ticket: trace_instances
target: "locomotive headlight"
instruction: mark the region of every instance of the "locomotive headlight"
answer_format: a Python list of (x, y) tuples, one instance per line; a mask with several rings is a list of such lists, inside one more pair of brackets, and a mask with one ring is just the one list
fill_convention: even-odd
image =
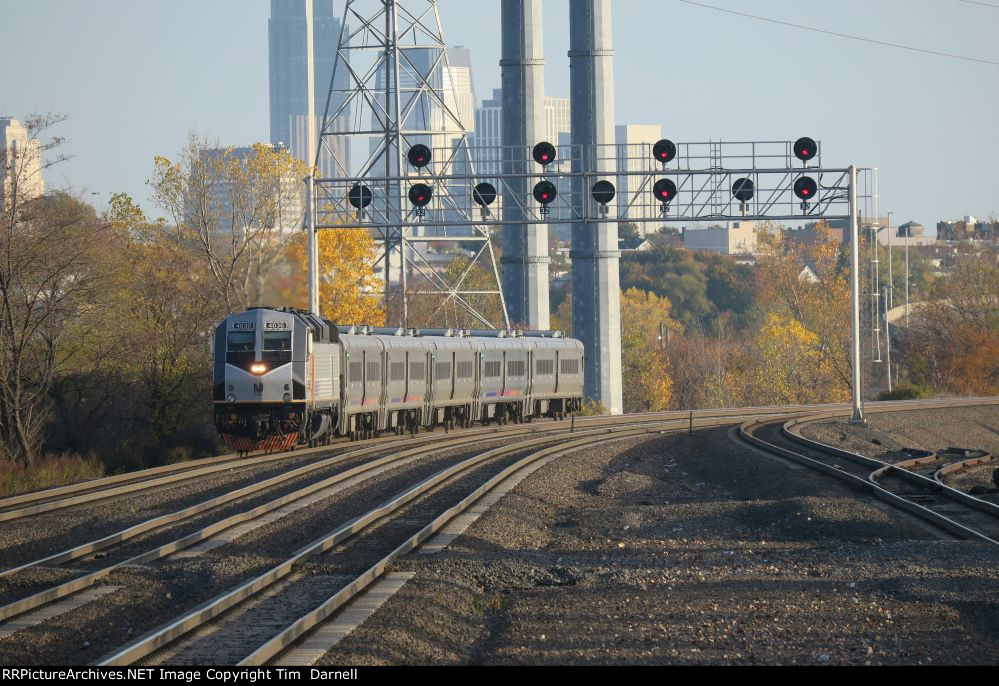
[(284, 393), (283, 397), (283, 401), (286, 403), (291, 403), (292, 401), (292, 395), (289, 393)]
[(261, 375), (265, 374), (268, 370), (266, 364), (255, 363), (250, 368), (251, 373), (257, 375)]
[(236, 401), (236, 395), (231, 393), (227, 396), (227, 398), (226, 399), (228, 403), (235, 403)]

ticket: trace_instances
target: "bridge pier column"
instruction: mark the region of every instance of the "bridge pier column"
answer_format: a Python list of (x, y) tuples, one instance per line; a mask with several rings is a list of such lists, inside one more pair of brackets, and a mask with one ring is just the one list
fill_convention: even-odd
[[(572, 250), (573, 320), (574, 336), (585, 344), (585, 396), (601, 403), (613, 414), (623, 413), (622, 392), (621, 330), (618, 226), (615, 221), (578, 224), (573, 227)], [(611, 0), (570, 0), (570, 78), (572, 117), (572, 144), (583, 149), (583, 158), (575, 163), (574, 171), (590, 170), (605, 174), (608, 180), (615, 180), (616, 165), (611, 154), (605, 152), (593, 160), (594, 146), (612, 146), (615, 142), (614, 89)], [(575, 180), (574, 195), (580, 203), (588, 203), (590, 191), (581, 180)]]

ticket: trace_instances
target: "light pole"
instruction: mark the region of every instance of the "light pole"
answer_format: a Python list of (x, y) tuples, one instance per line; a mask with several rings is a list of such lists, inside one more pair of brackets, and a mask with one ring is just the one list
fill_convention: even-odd
[(905, 326), (908, 327), (909, 321), (909, 312), (910, 308), (909, 303), (910, 280), (909, 265), (909, 245), (911, 241), (911, 226), (905, 231), (905, 268), (906, 272), (905, 279)]
[(893, 274), (892, 251), (892, 218), (893, 212), (887, 212), (888, 220), (887, 248), (888, 252), (889, 278), (889, 285), (887, 305), (887, 309), (889, 310), (893, 309)]

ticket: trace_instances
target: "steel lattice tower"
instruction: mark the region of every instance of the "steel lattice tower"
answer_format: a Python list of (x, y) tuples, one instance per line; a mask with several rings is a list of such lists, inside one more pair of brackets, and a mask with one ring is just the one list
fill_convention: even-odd
[[(473, 183), (454, 180), (455, 175), (474, 180), (475, 168), (464, 125), (449, 90), (455, 84), (436, 0), (346, 0), (339, 43), (318, 145), (317, 160), (326, 153), (335, 159), (335, 178), (315, 179), (313, 198), (316, 230), (363, 226), (384, 246), (377, 268), (384, 273), (386, 306), (391, 324), (486, 328), (509, 325), (488, 228), (477, 223), (468, 199)], [(433, 188), (433, 201), (424, 211), (433, 224), (445, 220), (450, 228), (422, 227), (413, 218), (424, 216), (407, 198), (411, 187), (420, 182)], [(371, 204), (362, 210), (345, 209), (342, 184), (337, 178), (370, 179), (370, 185), (362, 181)], [(440, 254), (431, 252), (431, 244), (462, 248), (467, 265), (441, 265)], [(419, 169), (408, 162), (407, 153), (417, 143), (432, 149), (432, 163)], [(355, 163), (349, 170), (336, 150), (347, 146)], [(415, 303), (422, 303), (422, 313), (412, 312)]]

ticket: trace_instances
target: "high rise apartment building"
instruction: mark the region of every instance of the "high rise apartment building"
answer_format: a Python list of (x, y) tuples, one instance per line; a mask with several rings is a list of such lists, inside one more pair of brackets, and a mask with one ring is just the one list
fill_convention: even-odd
[(28, 131), (16, 118), (0, 117), (0, 205), (5, 204), (8, 198), (12, 198), (15, 193), (22, 199), (37, 197), (44, 193), (44, 182), (42, 176), (42, 168), (41, 145), (39, 141), (29, 138)]

